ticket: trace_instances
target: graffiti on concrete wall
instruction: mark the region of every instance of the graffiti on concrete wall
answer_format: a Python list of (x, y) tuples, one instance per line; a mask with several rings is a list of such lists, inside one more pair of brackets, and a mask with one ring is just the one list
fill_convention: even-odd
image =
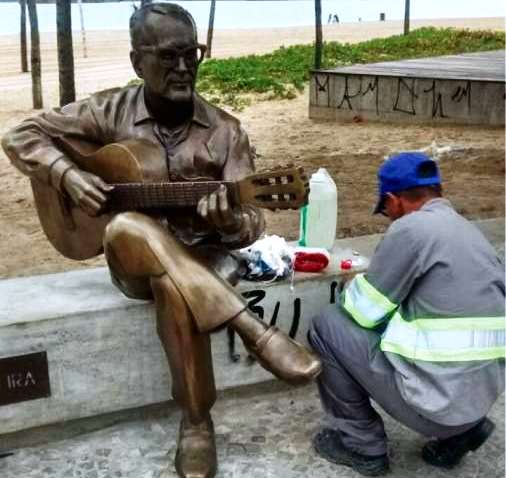
[[(248, 306), (249, 310), (259, 317), (262, 320), (266, 320), (264, 307), (262, 302), (266, 295), (266, 291), (261, 289), (257, 290), (249, 291), (243, 293), (242, 295), (248, 302)], [(291, 324), (288, 333), (291, 338), (295, 338), (297, 334), (299, 327), (301, 315), (301, 298), (297, 297), (293, 299), (293, 313), (291, 319)], [(280, 306), (281, 306), (281, 302), (277, 300), (272, 314), (269, 320), (269, 325), (273, 326), (277, 324)]]
[(417, 94), (415, 86), (416, 79), (397, 78), (397, 90), (393, 110), (415, 116), (417, 115), (416, 107), (417, 101), (421, 95), (428, 95), (432, 106), (430, 112), (432, 118), (447, 118), (450, 116), (445, 113), (446, 109), (445, 107), (449, 102), (458, 103), (462, 103), (465, 107), (467, 113), (471, 113), (471, 81), (464, 81), (454, 86), (448, 91), (443, 90), (440, 83), (437, 80), (433, 79), (428, 87), (421, 90), (421, 94)]
[(448, 80), (422, 79), (401, 77), (395, 78), (380, 76), (342, 75), (332, 75), (316, 72), (313, 76), (315, 86), (314, 91), (315, 105), (331, 107), (348, 111), (374, 111), (376, 115), (390, 111), (411, 116), (423, 115), (435, 118), (450, 118), (452, 114), (461, 115), (471, 114), (472, 106), (472, 82), (468, 80)]
[(416, 115), (416, 100), (418, 99), (418, 95), (416, 94), (414, 84), (415, 80), (413, 79), (410, 80), (402, 78), (399, 78), (397, 82), (397, 90), (393, 110), (411, 115)]
[(373, 95), (376, 108), (376, 113), (379, 114), (379, 77), (375, 77), (375, 79), (371, 81), (366, 81), (364, 87), (364, 81), (361, 80), (356, 87), (356, 91), (353, 91), (353, 89), (350, 85), (351, 82), (349, 77), (347, 75), (345, 78), (345, 85), (341, 100), (338, 104), (337, 108), (340, 109), (344, 106), (345, 102), (347, 107), (351, 110), (353, 109), (352, 102), (354, 98), (364, 97), (369, 94)]
[[(273, 308), (267, 305), (266, 297), (267, 293), (265, 289), (257, 289), (241, 293), (243, 297), (247, 301), (248, 309), (260, 319), (264, 321), (271, 326), (276, 326), (280, 317), (280, 310), (282, 306), (285, 312), (288, 311), (288, 320), (283, 320), (283, 329), (291, 338), (296, 339), (299, 332), (303, 313), (303, 297), (284, 295), (281, 299), (276, 301)], [(329, 287), (328, 292), (328, 304), (335, 304), (342, 289), (344, 281), (331, 281), (324, 286)], [(233, 362), (237, 362), (241, 358), (236, 351), (235, 338), (235, 333), (233, 329), (229, 327), (227, 331), (228, 337), (228, 345), (229, 357)]]
[(319, 97), (323, 94), (326, 98), (326, 107), (330, 107), (329, 81), (330, 77), (329, 75), (320, 75), (316, 74), (314, 77), (315, 83), (316, 104), (320, 104)]

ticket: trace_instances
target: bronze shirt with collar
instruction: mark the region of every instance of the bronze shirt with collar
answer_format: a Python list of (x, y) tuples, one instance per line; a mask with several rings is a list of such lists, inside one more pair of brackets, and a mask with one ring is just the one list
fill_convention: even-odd
[[(61, 191), (61, 180), (66, 170), (76, 166), (55, 146), (54, 139), (67, 135), (103, 145), (135, 138), (147, 140), (159, 146), (161, 158), (167, 160), (170, 181), (199, 180), (238, 180), (254, 171), (254, 154), (250, 146), (249, 141), (238, 120), (224, 111), (207, 103), (203, 98), (195, 93), (193, 117), (188, 123), (174, 130), (168, 130), (155, 121), (145, 105), (143, 86), (132, 86), (125, 88), (105, 91), (95, 94), (88, 98), (50, 111), (26, 120), (6, 134), (2, 140), (2, 145), (13, 164), (26, 175), (52, 185)], [(169, 229), (184, 243), (191, 246), (199, 244), (224, 244), (229, 248), (242, 247), (252, 242), (264, 231), (263, 213), (255, 207), (243, 206), (243, 227), (239, 233), (229, 236), (220, 233), (198, 215), (195, 208), (164, 210), (163, 215), (167, 220)]]

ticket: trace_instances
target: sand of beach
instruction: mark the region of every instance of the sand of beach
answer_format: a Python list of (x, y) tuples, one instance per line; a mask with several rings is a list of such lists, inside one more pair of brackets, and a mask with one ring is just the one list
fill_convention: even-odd
[[(375, 176), (377, 168), (385, 155), (396, 151), (436, 146), (451, 146), (454, 152), (442, 158), (441, 163), (447, 194), (459, 211), (471, 218), (504, 216), (504, 128), (444, 127), (373, 124), (344, 124), (312, 121), (308, 117), (308, 91), (293, 100), (256, 102), (237, 114), (260, 155), (256, 166), (260, 169), (283, 163), (294, 162), (304, 166), (310, 174), (320, 167), (327, 167), (336, 181), (339, 192), (338, 236), (343, 237), (383, 231), (388, 224), (386, 220), (369, 215), (375, 199)], [(34, 207), (28, 180), (10, 165), (2, 151), (0, 157), (0, 278), (52, 272), (103, 264), (103, 258), (80, 262), (65, 260), (52, 249), (41, 231)], [(77, 93), (81, 98), (95, 91), (124, 84), (134, 76), (128, 60), (128, 35), (126, 31), (111, 32), (87, 32), (88, 58), (83, 58), (80, 35), (75, 36)], [(2, 62), (0, 73), (0, 135), (23, 119), (35, 113), (31, 108), (30, 74), (19, 74), (18, 38), (0, 35), (0, 55)], [(314, 26), (270, 30), (216, 30), (212, 56), (221, 57), (267, 52), (283, 45), (313, 42)], [(328, 25), (324, 27), (324, 39), (353, 42), (402, 32), (402, 22), (364, 22), (355, 24)], [(58, 99), (55, 35), (45, 33), (42, 37), (44, 98), (46, 108), (56, 106)], [(413, 28), (425, 25), (480, 29), (504, 29), (504, 18), (412, 21)], [(298, 232), (298, 212), (268, 213), (268, 231), (295, 240)], [(200, 38), (205, 39), (205, 32), (200, 32)]]

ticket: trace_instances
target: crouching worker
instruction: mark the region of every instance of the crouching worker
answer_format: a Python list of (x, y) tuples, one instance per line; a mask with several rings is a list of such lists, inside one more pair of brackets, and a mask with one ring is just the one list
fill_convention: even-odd
[(495, 425), (485, 416), (504, 388), (505, 325), (504, 320), (505, 287), (503, 266), (492, 247), (477, 229), (455, 211), (449, 201), (441, 197), (440, 175), (436, 163), (422, 153), (402, 153), (387, 160), (379, 170), (380, 197), (375, 212), (388, 216), (392, 223), (376, 251), (366, 274), (356, 276), (342, 294), (339, 307), (333, 306), (315, 318), (309, 332), (309, 342), (322, 359), (323, 371), (318, 380), (321, 401), (329, 418), (328, 427), (316, 435), (313, 443), (318, 454), (332, 462), (350, 466), (365, 476), (383, 475), (388, 471), (387, 440), (382, 419), (370, 404), (371, 398), (394, 418), (411, 429), (432, 438), (422, 449), (422, 458), (433, 466), (453, 468), (466, 453), (480, 447), (492, 433)]

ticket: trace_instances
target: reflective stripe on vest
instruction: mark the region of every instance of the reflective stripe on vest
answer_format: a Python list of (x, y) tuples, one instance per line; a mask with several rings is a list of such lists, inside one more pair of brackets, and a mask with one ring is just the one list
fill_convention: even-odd
[(390, 321), (381, 341), (380, 347), (383, 351), (397, 354), (415, 360), (439, 362), (464, 361), (496, 359), (505, 357), (505, 317), (440, 318), (432, 319), (421, 318), (410, 321), (404, 320), (400, 313), (396, 312)]
[(366, 328), (373, 328), (380, 324), (387, 316), (397, 308), (397, 305), (391, 302), (387, 297), (382, 294), (367, 281), (363, 274), (358, 274), (349, 284), (344, 293), (341, 305), (360, 325)]

